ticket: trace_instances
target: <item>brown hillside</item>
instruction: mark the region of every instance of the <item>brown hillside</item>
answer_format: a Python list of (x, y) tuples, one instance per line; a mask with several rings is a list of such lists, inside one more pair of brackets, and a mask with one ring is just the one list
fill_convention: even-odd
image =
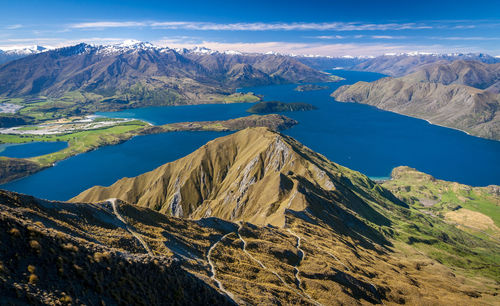
[(268, 224), (283, 227), (285, 220), (285, 210), (290, 209), (297, 211), (310, 211), (332, 220), (349, 218), (356, 219), (355, 214), (379, 224), (387, 224), (387, 219), (373, 209), (370, 205), (376, 198), (379, 202), (393, 204), (398, 201), (389, 193), (375, 186), (376, 184), (361, 174), (326, 160), (323, 156), (312, 151), (291, 138), (265, 128), (251, 128), (210, 142), (191, 154), (179, 160), (164, 165), (152, 171), (133, 178), (123, 178), (109, 187), (94, 187), (73, 198), (72, 201), (97, 202), (110, 198), (118, 198), (127, 202), (150, 208), (169, 215), (180, 217), (199, 218), (211, 216), (233, 221), (244, 221), (263, 225)]

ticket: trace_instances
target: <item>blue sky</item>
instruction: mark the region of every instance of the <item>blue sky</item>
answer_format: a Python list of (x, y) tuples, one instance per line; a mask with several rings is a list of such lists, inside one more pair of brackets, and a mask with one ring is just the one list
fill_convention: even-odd
[(133, 39), (174, 47), (189, 47), (200, 45), (219, 50), (255, 51), (259, 52), (276, 51), (285, 53), (331, 55), (377, 55), (387, 53), (416, 51), (445, 53), (454, 52), (483, 52), (500, 56), (500, 0), (451, 1), (447, 0), (423, 1), (337, 1), (333, 0), (327, 1), (217, 1), (170, 1), (94, 0), (80, 1), (70, 0), (50, 1), (25, 0), (21, 1), (0, 0), (0, 49), (22, 47), (36, 44), (55, 47), (84, 42), (100, 44), (118, 43), (124, 40)]

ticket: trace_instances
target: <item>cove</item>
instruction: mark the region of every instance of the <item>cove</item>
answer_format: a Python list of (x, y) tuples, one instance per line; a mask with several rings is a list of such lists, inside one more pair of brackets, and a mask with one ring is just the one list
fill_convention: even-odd
[(0, 188), (28, 194), (41, 198), (53, 200), (67, 200), (75, 196), (84, 190), (96, 185), (102, 185), (107, 186), (124, 177), (132, 177), (154, 169), (167, 162), (175, 160), (189, 154), (210, 140), (229, 134), (221, 132), (173, 132), (135, 137), (119, 145), (101, 147), (97, 150), (74, 156), (68, 159), (58, 162), (55, 166), (21, 179), (4, 184)]
[(10, 157), (15, 158), (28, 158), (47, 154), (55, 152), (63, 149), (68, 146), (67, 142), (60, 141), (58, 142), (33, 142), (18, 144), (0, 144), (0, 156)]

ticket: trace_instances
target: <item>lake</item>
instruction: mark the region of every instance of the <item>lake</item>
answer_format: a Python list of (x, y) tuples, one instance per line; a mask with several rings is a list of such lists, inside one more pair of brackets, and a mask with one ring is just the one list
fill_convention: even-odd
[(96, 185), (110, 185), (120, 178), (135, 176), (154, 169), (168, 161), (173, 161), (192, 152), (210, 140), (229, 134), (216, 132), (175, 132), (134, 137), (128, 141), (117, 145), (102, 147), (97, 150), (75, 156), (59, 162), (53, 167), (49, 168), (30, 176), (0, 186), (1, 188), (28, 194), (47, 199), (56, 200), (67, 200), (75, 196), (82, 191)]
[[(493, 184), (500, 185), (500, 142), (470, 136), (460, 131), (432, 125), (423, 120), (408, 117), (380, 110), (368, 105), (335, 102), (329, 95), (339, 86), (360, 81), (372, 81), (384, 76), (375, 73), (335, 70), (331, 73), (345, 77), (344, 81), (336, 83), (318, 83), (330, 87), (326, 90), (303, 92), (294, 91), (295, 84), (252, 87), (238, 90), (264, 95), (264, 100), (278, 100), (286, 102), (307, 102), (319, 108), (315, 111), (282, 113), (300, 122), (297, 126), (282, 132), (293, 137), (333, 161), (361, 172), (373, 178), (387, 178), (394, 167), (402, 165), (410, 166), (439, 178), (477, 186)], [(5, 189), (31, 194), (43, 198), (65, 200), (94, 185), (108, 185), (125, 176), (131, 177), (153, 169), (162, 164), (184, 156), (210, 140), (228, 134), (213, 132), (177, 132), (164, 134), (140, 136), (118, 145), (106, 147), (59, 162), (56, 166), (19, 180), (0, 186)], [(250, 115), (244, 111), (253, 104), (228, 104), (162, 107), (154, 107), (99, 114), (110, 117), (143, 119), (155, 124), (189, 121), (221, 120)]]
[(55, 152), (63, 149), (68, 146), (67, 142), (58, 141), (60, 142), (34, 142), (19, 144), (0, 144), (0, 156), (3, 156), (15, 158), (26, 158), (38, 156), (47, 154)]

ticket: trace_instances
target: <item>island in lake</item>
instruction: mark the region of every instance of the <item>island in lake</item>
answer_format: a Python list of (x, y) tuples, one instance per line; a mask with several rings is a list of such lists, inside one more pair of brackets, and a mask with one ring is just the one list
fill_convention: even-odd
[(295, 88), (294, 90), (300, 92), (308, 91), (325, 90), (330, 88), (327, 86), (323, 86), (315, 84), (303, 84), (305, 85), (300, 85)]
[(257, 103), (247, 110), (247, 112), (252, 113), (270, 113), (274, 112), (297, 111), (307, 111), (317, 109), (315, 106), (307, 103), (302, 103), (298, 102), (294, 103), (286, 103), (278, 101), (265, 101)]

